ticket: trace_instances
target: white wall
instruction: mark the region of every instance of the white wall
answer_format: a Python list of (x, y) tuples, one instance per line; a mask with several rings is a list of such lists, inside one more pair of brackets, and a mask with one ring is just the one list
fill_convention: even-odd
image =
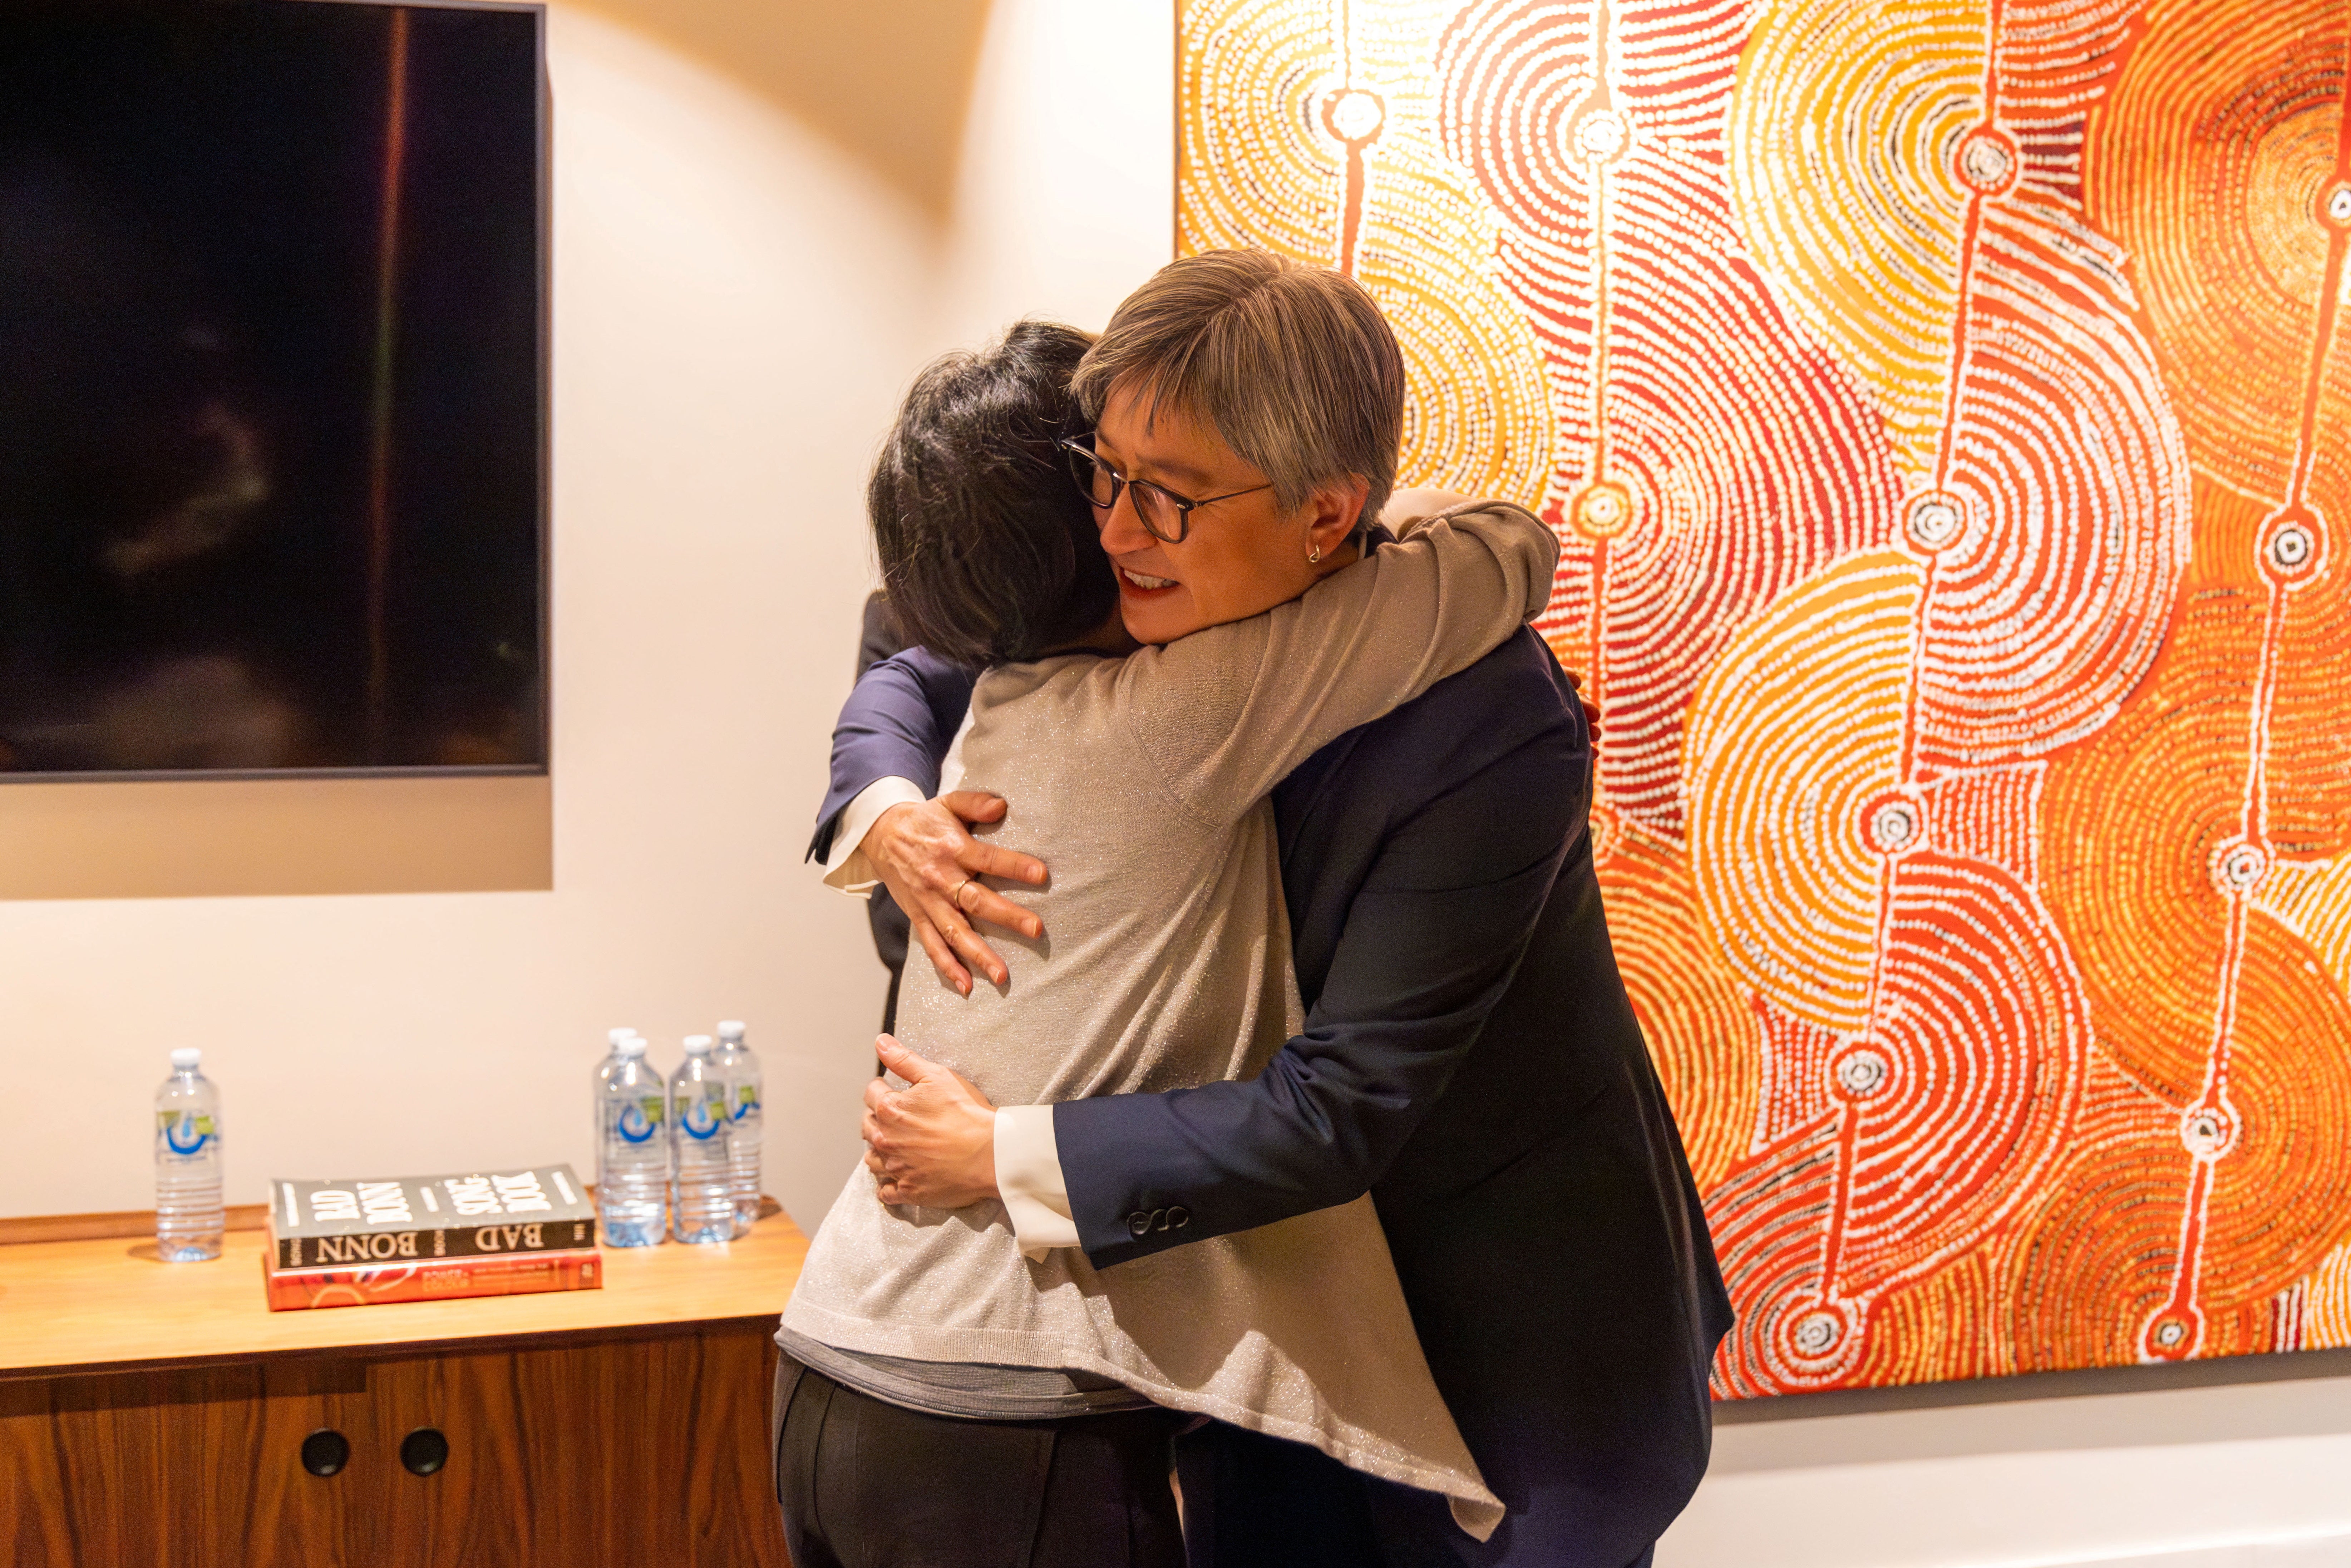
[[(556, 106), (553, 571), (555, 890), (544, 894), (0, 903), (0, 1026), (17, 1086), (0, 1099), (0, 1216), (151, 1207), (146, 1108), (170, 1045), (198, 1044), (226, 1100), (231, 1201), (259, 1201), (266, 1177), (590, 1158), (585, 1088), (608, 1024), (633, 1022), (674, 1061), (676, 1039), (725, 1015), (746, 1018), (769, 1071), (771, 1192), (813, 1224), (857, 1153), (854, 1115), (883, 987), (859, 907), (820, 888), (799, 864), (871, 573), (860, 502), (865, 465), (906, 380), (928, 356), (1034, 308), (1098, 327), (1121, 295), (1169, 255), (1172, 152), (1166, 115), (1146, 124), (1133, 83), (1169, 78), (1166, 4), (896, 0), (812, 13), (751, 0), (602, 0), (552, 10), (550, 66)], [(1134, 163), (1110, 189), (1139, 197), (1133, 207), (1087, 213), (1054, 190), (1025, 192), (1020, 173), (1124, 151)], [(1104, 50), (1140, 78), (1041, 79), (1049, 48)], [(875, 110), (875, 88), (892, 83), (964, 110), (962, 127)]]
[(1696, 1500), (1659, 1546), (1658, 1568), (1984, 1568), (2082, 1563), (2142, 1568), (2351, 1568), (2351, 1377), (2334, 1377), (1718, 1425), (1714, 1461)]
[(1098, 331), (1126, 293), (1173, 256), (1174, 246), (1174, 26), (1171, 0), (995, 0), (983, 43), (955, 195), (954, 218), (943, 247), (936, 323), (944, 341), (976, 341), (1025, 314), (1050, 315)]

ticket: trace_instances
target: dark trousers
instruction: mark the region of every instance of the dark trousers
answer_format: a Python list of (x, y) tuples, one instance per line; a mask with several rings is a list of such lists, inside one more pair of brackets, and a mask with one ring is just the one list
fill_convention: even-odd
[[(1185, 1526), (1190, 1568), (1551, 1568), (1588, 1562), (1588, 1542), (1562, 1538), (1557, 1527), (1530, 1529), (1532, 1520), (1506, 1518), (1491, 1541), (1480, 1544), (1453, 1523), (1446, 1499), (1355, 1472), (1314, 1448), (1212, 1421), (1176, 1439), (1177, 1471), (1185, 1500)], [(1623, 1568), (1650, 1568), (1654, 1546), (1644, 1549)]]
[(783, 1356), (778, 1366), (772, 1415), (775, 1483), (794, 1568), (1181, 1568), (1185, 1556), (1170, 1474), (1170, 1439), (1184, 1417), (1156, 1409), (1036, 1422), (977, 1421), (925, 1414), (871, 1398)]

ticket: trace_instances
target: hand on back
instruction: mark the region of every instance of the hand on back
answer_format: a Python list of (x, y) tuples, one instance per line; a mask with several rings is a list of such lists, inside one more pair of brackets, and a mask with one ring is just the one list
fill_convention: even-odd
[(909, 1052), (889, 1035), (876, 1040), (876, 1051), (884, 1068), (906, 1081), (906, 1088), (895, 1089), (878, 1076), (865, 1087), (862, 1134), (869, 1148), (863, 1162), (875, 1177), (883, 1203), (956, 1209), (998, 1196), (993, 1142), (995, 1107), (976, 1087), (951, 1070)]
[(1002, 798), (976, 791), (955, 791), (922, 804), (893, 806), (876, 821), (861, 845), (894, 902), (908, 916), (911, 932), (943, 979), (968, 996), (974, 967), (1000, 987), (1009, 978), (1002, 959), (974, 928), (973, 922), (984, 921), (1035, 939), (1044, 934), (1040, 918), (974, 879), (987, 875), (1040, 885), (1047, 880), (1046, 867), (1035, 858), (975, 840), (967, 825), (1003, 821), (1008, 808)]

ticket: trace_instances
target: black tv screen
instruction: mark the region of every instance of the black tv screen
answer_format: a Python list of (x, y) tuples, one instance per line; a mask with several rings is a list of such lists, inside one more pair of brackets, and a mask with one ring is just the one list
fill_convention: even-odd
[(533, 771), (545, 767), (545, 157), (541, 15), (533, 7), (366, 5), (330, 0), (190, 0), (170, 5), (10, 2), (0, 7), (0, 777), (449, 768)]

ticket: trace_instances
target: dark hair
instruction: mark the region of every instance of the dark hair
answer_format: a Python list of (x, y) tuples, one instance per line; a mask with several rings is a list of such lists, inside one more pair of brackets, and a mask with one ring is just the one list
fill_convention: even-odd
[(905, 399), (868, 483), (868, 505), (885, 593), (906, 643), (970, 668), (1025, 660), (1082, 638), (1102, 625), (1116, 606), (1116, 590), (1091, 505), (1077, 489), (1056, 440), (1069, 431), (1071, 373), (1093, 340), (1091, 335), (1061, 324), (1030, 319), (1018, 323), (989, 349), (945, 356), (922, 371)]

